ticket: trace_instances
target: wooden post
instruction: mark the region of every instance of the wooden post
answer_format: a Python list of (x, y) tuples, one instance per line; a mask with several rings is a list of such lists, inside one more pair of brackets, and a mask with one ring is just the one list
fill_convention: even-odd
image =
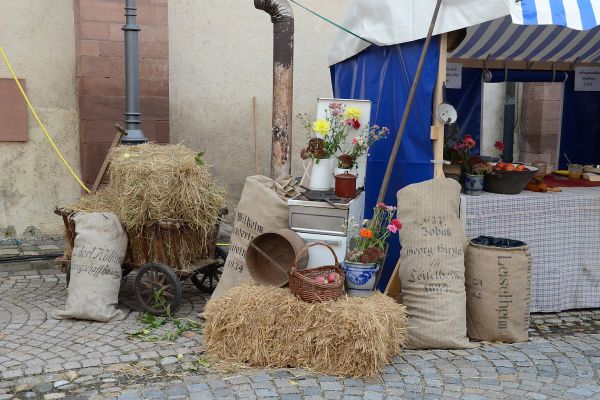
[[(443, 101), (443, 86), (446, 79), (447, 51), (447, 34), (443, 33), (440, 38), (440, 55), (438, 67), (438, 74), (434, 91), (434, 98), (432, 106), (432, 115), (431, 138), (433, 147), (434, 161), (443, 161), (444, 133), (444, 126), (437, 116), (437, 108)], [(395, 267), (384, 293), (392, 298), (397, 299), (401, 288), (401, 284), (399, 275), (400, 263), (398, 262)], [(434, 169), (434, 177), (444, 176), (443, 168), (443, 164), (440, 162), (435, 164)]]
[(438, 68), (438, 72), (434, 94), (432, 118), (431, 136), (433, 148), (434, 159), (436, 163), (434, 167), (434, 177), (442, 177), (444, 176), (442, 160), (443, 162), (444, 138), (444, 126), (438, 117), (437, 112), (438, 107), (444, 101), (443, 96), (443, 87), (446, 80), (447, 52), (447, 34), (445, 33), (440, 36), (440, 54)]

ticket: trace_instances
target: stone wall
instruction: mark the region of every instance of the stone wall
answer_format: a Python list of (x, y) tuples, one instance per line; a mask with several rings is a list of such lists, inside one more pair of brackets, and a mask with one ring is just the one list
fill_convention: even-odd
[[(42, 121), (72, 167), (79, 173), (79, 149), (76, 84), (75, 46), (73, 0), (22, 0), (9, 2), (3, 0), (0, 15), (0, 44), (7, 54), (19, 78), (26, 80), (26, 90)], [(62, 223), (52, 212), (55, 207), (71, 203), (81, 194), (80, 188), (46, 141), (32, 114), (28, 111), (28, 142), (0, 142), (0, 234), (5, 233), (5, 228), (11, 226), (15, 229), (6, 230), (21, 236), (30, 225), (45, 233), (60, 233)], [(10, 72), (0, 59), (0, 78), (10, 78)]]
[[(81, 163), (83, 178), (86, 183), (93, 183), (116, 132), (113, 126), (117, 122), (123, 124), (125, 104), (124, 61), (124, 33), (122, 29), (125, 21), (124, 0), (76, 0), (77, 56), (77, 72), (79, 96)], [(140, 88), (142, 120), (142, 130), (149, 140), (162, 143), (169, 143), (169, 80), (168, 11), (167, 0), (138, 0), (138, 23), (142, 29), (139, 36), (140, 56)]]
[(520, 151), (520, 160), (524, 162), (532, 162), (538, 160), (547, 162), (549, 167), (557, 165), (557, 153), (562, 115), (563, 83), (525, 83), (523, 87), (523, 101), (521, 126), (522, 132), (519, 143)]
[[(253, 97), (257, 98), (257, 115), (259, 146), (259, 172), (268, 176), (270, 168), (273, 28), (269, 15), (254, 8), (253, 2), (248, 0), (214, 2), (206, 0), (179, 0), (169, 3), (170, 69), (170, 107), (172, 142), (181, 142), (198, 151), (206, 151), (206, 159), (217, 178), (230, 192), (229, 203), (235, 203), (241, 191), (246, 177), (255, 174), (255, 163), (253, 125)], [(294, 113), (316, 113), (316, 97), (331, 97), (332, 93), (327, 56), (338, 29), (295, 6)], [(302, 3), (335, 21), (342, 21), (348, 0), (308, 0)], [(293, 175), (301, 175), (300, 149), (305, 143), (305, 133), (296, 120), (293, 129)]]

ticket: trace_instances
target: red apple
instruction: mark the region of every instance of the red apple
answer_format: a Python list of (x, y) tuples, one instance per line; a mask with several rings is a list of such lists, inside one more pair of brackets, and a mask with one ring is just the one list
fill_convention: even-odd
[(339, 280), (339, 274), (335, 272), (330, 272), (327, 276), (327, 282), (329, 283), (333, 283)]

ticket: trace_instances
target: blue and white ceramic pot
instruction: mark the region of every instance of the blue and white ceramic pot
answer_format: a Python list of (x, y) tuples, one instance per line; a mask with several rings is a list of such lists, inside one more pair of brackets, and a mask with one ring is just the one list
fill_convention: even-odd
[(473, 195), (475, 196), (480, 195), (483, 190), (484, 184), (484, 175), (478, 175), (464, 174), (464, 193), (468, 195)]
[(345, 281), (347, 292), (350, 296), (367, 297), (372, 295), (375, 286), (377, 282), (377, 273), (381, 267), (377, 264), (367, 264), (344, 261), (343, 263), (343, 267), (345, 274)]

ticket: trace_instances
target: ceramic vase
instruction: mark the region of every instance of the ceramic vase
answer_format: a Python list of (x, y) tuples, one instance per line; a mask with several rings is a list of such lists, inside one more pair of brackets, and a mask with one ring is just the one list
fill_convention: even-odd
[(366, 297), (371, 296), (377, 282), (377, 273), (380, 268), (379, 264), (373, 263), (367, 264), (345, 261), (342, 264), (345, 275), (345, 282), (348, 295), (359, 297)]
[(319, 159), (317, 160), (313, 160), (312, 167), (310, 175), (310, 180), (309, 189), (314, 190), (328, 190), (332, 188), (332, 183), (333, 179), (332, 172), (332, 159)]
[(478, 175), (464, 174), (464, 193), (468, 195), (476, 196), (480, 195), (483, 190), (484, 184), (484, 179), (485, 175)]

